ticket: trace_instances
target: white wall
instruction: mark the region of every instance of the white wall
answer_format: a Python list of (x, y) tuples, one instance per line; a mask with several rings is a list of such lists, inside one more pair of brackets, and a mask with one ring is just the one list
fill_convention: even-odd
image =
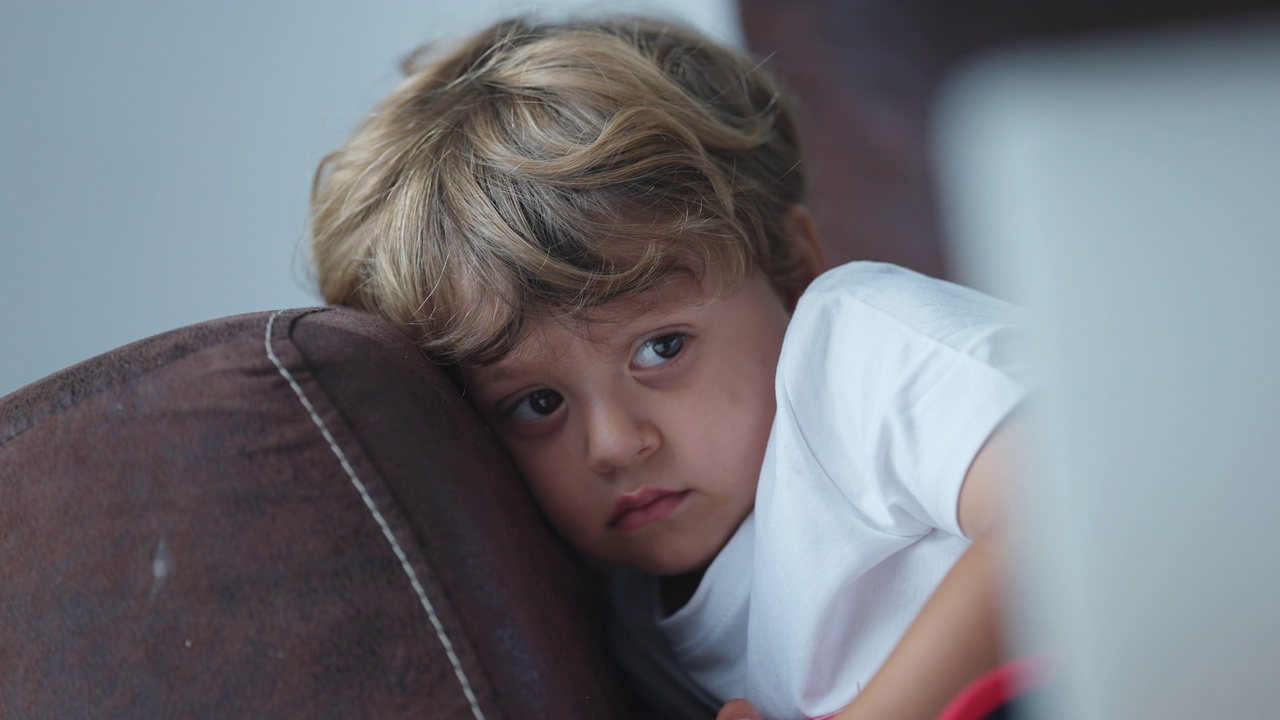
[(56, 370), (127, 342), (193, 322), (243, 312), (316, 304), (306, 269), (305, 225), (310, 177), (321, 156), (341, 143), (360, 116), (395, 83), (397, 60), (426, 39), (452, 37), (521, 10), (555, 13), (569, 8), (626, 9), (683, 17), (724, 41), (741, 42), (733, 0), (634, 0), (624, 3), (403, 0), (176, 3), (143, 0), (34, 2), (0, 2), (0, 396)]

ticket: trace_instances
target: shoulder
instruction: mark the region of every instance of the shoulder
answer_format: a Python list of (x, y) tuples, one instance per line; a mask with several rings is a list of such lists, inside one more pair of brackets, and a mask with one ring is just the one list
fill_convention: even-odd
[(822, 357), (836, 360), (843, 366), (856, 356), (875, 362), (896, 363), (895, 353), (908, 352), (953, 353), (974, 358), (1022, 379), (1027, 373), (1025, 365), (1029, 340), (1022, 311), (1011, 304), (966, 287), (891, 264), (875, 262), (853, 262), (833, 268), (814, 280), (798, 302), (789, 327), (783, 349), (784, 369), (789, 357), (807, 365)]
[(1028, 337), (1014, 307), (982, 293), (894, 266), (875, 263), (856, 263), (836, 268), (815, 280), (798, 305), (785, 339), (776, 380), (777, 411), (774, 428), (788, 459), (807, 454), (848, 500), (876, 528), (901, 534), (939, 528), (959, 536), (955, 503), (967, 469), (984, 441), (1033, 386)]
[(899, 320), (906, 324), (928, 323), (950, 318), (952, 322), (973, 321), (1015, 321), (1019, 311), (1010, 304), (967, 287), (887, 263), (860, 261), (845, 264), (829, 270), (813, 281), (802, 297), (797, 307), (797, 315), (835, 306), (861, 306)]

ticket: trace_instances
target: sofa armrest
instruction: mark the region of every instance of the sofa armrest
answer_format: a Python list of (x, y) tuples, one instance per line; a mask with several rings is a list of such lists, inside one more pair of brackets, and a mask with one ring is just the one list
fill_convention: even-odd
[(250, 717), (630, 718), (644, 715), (606, 652), (600, 581), (549, 531), (502, 451), (444, 374), (402, 335), (380, 320), (349, 309), (327, 308), (238, 316), (181, 328), (91, 359), (0, 399), (0, 557), (0, 676), (0, 717)]

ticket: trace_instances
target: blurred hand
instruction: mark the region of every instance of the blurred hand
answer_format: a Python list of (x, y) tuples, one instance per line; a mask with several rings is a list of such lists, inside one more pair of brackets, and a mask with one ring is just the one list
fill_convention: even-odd
[(734, 699), (725, 704), (716, 716), (716, 720), (763, 720), (760, 714), (750, 702), (744, 699)]

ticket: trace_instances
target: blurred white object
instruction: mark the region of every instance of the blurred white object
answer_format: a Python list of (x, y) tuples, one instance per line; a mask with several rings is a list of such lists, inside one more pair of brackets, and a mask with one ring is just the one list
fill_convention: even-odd
[(1041, 425), (1025, 507), (1022, 588), (1026, 611), (1019, 633), (1022, 650), (1051, 648), (1060, 674), (1057, 691), (1036, 717), (1106, 719), (1280, 717), (1280, 395), (1280, 19), (1104, 38), (989, 57), (967, 68), (952, 82), (937, 119), (942, 194), (959, 278), (1027, 306), (1044, 330), (1045, 392), (1034, 410)]

